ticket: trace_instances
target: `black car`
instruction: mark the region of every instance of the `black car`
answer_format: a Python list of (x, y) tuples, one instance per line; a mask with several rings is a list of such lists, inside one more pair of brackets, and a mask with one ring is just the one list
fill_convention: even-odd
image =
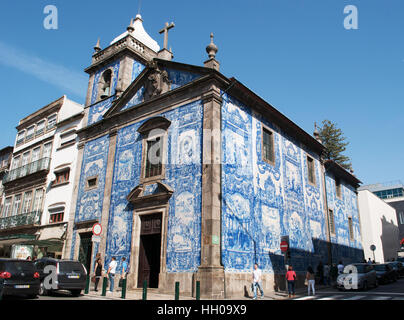
[[(82, 290), (85, 289), (87, 276), (87, 272), (83, 264), (78, 261), (70, 260), (63, 260), (51, 258), (42, 258), (35, 262), (36, 267), (40, 275), (40, 281), (41, 279), (39, 294), (42, 295), (47, 295), (53, 291), (62, 290), (69, 290), (73, 296), (79, 296)], [(54, 276), (55, 282), (52, 281), (52, 276)]]
[(393, 261), (395, 262), (390, 262), (389, 265), (396, 271), (398, 278), (404, 276), (404, 264), (402, 262), (398, 261)]
[(390, 264), (386, 263), (387, 264), (374, 264), (374, 269), (376, 270), (377, 278), (379, 283), (382, 284), (390, 282), (394, 282), (397, 281), (397, 273), (392, 267)]
[(12, 259), (0, 259), (0, 297), (9, 295), (12, 296), (27, 296), (31, 298), (36, 298), (39, 292), (40, 282), (40, 276), (35, 267), (32, 261)]

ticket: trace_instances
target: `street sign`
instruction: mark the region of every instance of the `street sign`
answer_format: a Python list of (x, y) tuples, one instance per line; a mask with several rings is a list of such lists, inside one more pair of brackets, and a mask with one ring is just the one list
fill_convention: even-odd
[(280, 248), (282, 252), (286, 252), (288, 249), (288, 245), (287, 241), (282, 241), (280, 244)]
[(370, 248), (370, 250), (375, 251), (376, 250), (376, 246), (375, 245), (371, 245)]
[(101, 237), (99, 236), (93, 235), (92, 238), (92, 242), (98, 242), (98, 244), (101, 240)]
[(100, 236), (102, 232), (102, 228), (101, 224), (97, 223), (95, 223), (92, 228), (92, 231), (93, 235), (98, 236)]

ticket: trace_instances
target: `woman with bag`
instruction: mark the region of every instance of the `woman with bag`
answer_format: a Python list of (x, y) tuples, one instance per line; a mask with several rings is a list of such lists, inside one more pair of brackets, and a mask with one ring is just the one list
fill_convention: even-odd
[(308, 287), (308, 296), (310, 296), (310, 287), (311, 287), (313, 292), (313, 296), (315, 296), (315, 274), (313, 269), (310, 265), (307, 270), (306, 277), (306, 279)]
[(292, 266), (289, 266), (286, 275), (286, 279), (288, 283), (288, 288), (289, 298), (293, 297), (291, 296), (295, 297), (295, 286), (296, 274), (293, 270)]
[(99, 281), (102, 276), (102, 261), (100, 256), (96, 259), (94, 272), (95, 276), (95, 284), (94, 291), (98, 292), (98, 285)]

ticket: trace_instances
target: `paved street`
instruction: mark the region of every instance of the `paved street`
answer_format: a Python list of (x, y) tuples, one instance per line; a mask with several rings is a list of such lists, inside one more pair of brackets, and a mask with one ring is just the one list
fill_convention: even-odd
[(404, 277), (397, 281), (398, 282), (383, 285), (379, 285), (379, 287), (365, 291), (356, 290), (354, 291), (340, 291), (333, 288), (329, 288), (322, 290), (317, 291), (315, 297), (311, 296), (303, 295), (297, 295), (294, 300), (404, 300)]

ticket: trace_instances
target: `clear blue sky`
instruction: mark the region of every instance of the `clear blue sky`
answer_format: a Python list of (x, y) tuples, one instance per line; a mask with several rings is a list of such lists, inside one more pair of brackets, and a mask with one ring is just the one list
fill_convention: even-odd
[[(141, 11), (146, 31), (162, 46), (163, 38), (158, 32), (166, 21), (175, 23), (176, 27), (169, 32), (169, 45), (173, 50), (176, 61), (202, 66), (207, 57), (205, 50), (211, 31), (215, 34), (215, 43), (220, 48), (216, 58), (221, 62), (221, 72), (228, 77), (234, 76), (309, 133), (313, 132), (314, 123), (327, 119), (336, 122), (350, 142), (346, 154), (351, 157), (355, 173), (365, 184), (400, 179), (404, 182), (404, 107), (403, 77), (404, 73), (404, 0), (262, 0), (238, 1), (142, 0)], [(83, 104), (88, 79), (83, 69), (90, 65), (94, 45), (100, 36), (103, 49), (115, 37), (125, 31), (129, 22), (138, 12), (139, 0), (118, 0), (114, 1), (96, 0), (75, 1), (57, 0), (3, 0), (0, 15), (0, 87), (2, 116), (0, 120), (1, 131), (0, 148), (14, 143), (17, 121), (64, 94)], [(343, 11), (346, 5), (356, 5), (359, 12), (359, 30), (346, 30), (342, 24), (346, 16)], [(46, 5), (55, 5), (58, 9), (59, 30), (46, 30), (42, 24), (46, 16), (43, 12)]]

